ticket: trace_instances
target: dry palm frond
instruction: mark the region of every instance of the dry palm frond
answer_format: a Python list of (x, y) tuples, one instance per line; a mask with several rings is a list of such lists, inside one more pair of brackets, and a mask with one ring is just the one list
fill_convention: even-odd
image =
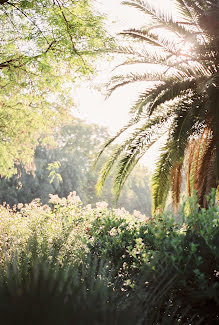
[(172, 168), (171, 173), (171, 182), (172, 200), (173, 203), (172, 203), (175, 214), (178, 210), (178, 207), (180, 199), (181, 186), (182, 182), (182, 167), (183, 163), (181, 162), (182, 163), (178, 163)]
[(186, 180), (187, 192), (190, 197), (192, 192), (191, 188), (192, 187), (191, 185), (192, 179), (193, 163), (194, 155), (196, 151), (195, 149), (197, 148), (197, 141), (193, 139), (192, 141), (191, 139), (186, 150), (185, 159), (184, 164), (185, 162), (186, 172)]
[(199, 167), (196, 172), (194, 176), (194, 188), (197, 192), (199, 201), (200, 206), (206, 206), (206, 198), (205, 200), (206, 195), (210, 192), (211, 188), (215, 188), (216, 186), (216, 181), (214, 173), (215, 149), (215, 139), (209, 138), (211, 139), (206, 139), (206, 141), (203, 145), (200, 161), (195, 163), (199, 163)]
[(215, 160), (215, 156), (216, 140), (213, 136), (212, 131), (206, 127), (200, 135), (198, 139), (191, 141), (188, 146), (187, 161), (188, 164), (187, 169), (187, 191), (190, 196), (191, 194), (191, 185), (196, 192), (197, 190), (198, 200), (200, 205), (206, 207), (207, 202), (206, 199), (206, 195), (210, 193), (211, 188), (216, 188), (216, 180), (214, 168)]

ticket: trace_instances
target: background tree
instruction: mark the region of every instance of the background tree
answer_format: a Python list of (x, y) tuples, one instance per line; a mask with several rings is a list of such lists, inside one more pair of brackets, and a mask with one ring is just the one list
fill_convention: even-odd
[(107, 37), (104, 31), (102, 17), (94, 13), (90, 5), (91, 1), (83, 0), (76, 1), (48, 0), (33, 1), (22, 0), (16, 1), (0, 1), (0, 27), (2, 31), (0, 41), (0, 123), (1, 127), (0, 136), (0, 175), (9, 176), (16, 172), (16, 162), (22, 160), (23, 164), (28, 164), (40, 135), (47, 134), (63, 122), (73, 106), (72, 93), (72, 83), (76, 81), (78, 77), (93, 72), (92, 63), (93, 58), (106, 46), (111, 45), (111, 39)]
[[(129, 39), (128, 46), (118, 49), (118, 53), (126, 54), (126, 60), (120, 65), (125, 65), (129, 72), (118, 74), (114, 76), (109, 84), (109, 94), (119, 87), (137, 82), (145, 82), (145, 87), (131, 109), (132, 118), (126, 126), (106, 143), (105, 148), (132, 126), (132, 131), (120, 147), (116, 149), (101, 171), (98, 187), (101, 188), (109, 172), (117, 160), (114, 188), (114, 192), (118, 197), (126, 179), (134, 167), (150, 146), (163, 136), (166, 136), (167, 140), (163, 148), (153, 179), (153, 190), (154, 210), (164, 208), (168, 192), (172, 191), (173, 199), (173, 205), (177, 208), (179, 200), (183, 164), (187, 158), (188, 191), (190, 195), (191, 184), (198, 193), (200, 206), (206, 206), (205, 195), (213, 188), (218, 187), (219, 163), (219, 90), (219, 11), (218, 2), (213, 0), (206, 1), (196, 0), (175, 0), (176, 6), (174, 13), (163, 12), (151, 1), (131, 0), (122, 2), (145, 13), (146, 25), (139, 29), (130, 29), (120, 33)], [(142, 66), (138, 71), (131, 69), (137, 66)]]
[[(110, 154), (107, 151), (98, 164), (96, 169), (93, 168), (93, 163), (101, 146), (109, 137), (107, 130), (94, 124), (88, 124), (76, 119), (73, 122), (62, 127), (61, 131), (55, 134), (54, 141), (58, 145), (55, 147), (48, 147), (40, 145), (36, 147), (34, 163), (35, 165), (35, 170), (27, 172), (22, 164), (18, 165), (19, 174), (15, 175), (8, 179), (6, 178), (0, 179), (0, 203), (6, 202), (12, 206), (19, 203), (28, 203), (36, 198), (40, 198), (43, 204), (47, 204), (49, 199), (49, 194), (56, 194), (60, 197), (67, 197), (70, 192), (75, 191), (85, 205), (90, 204), (95, 205), (96, 202), (102, 201), (106, 201), (110, 207), (115, 207), (114, 197), (111, 190), (112, 184), (113, 172), (107, 181), (106, 186), (100, 197), (96, 193), (95, 187), (97, 182), (99, 171), (104, 160)], [(146, 168), (142, 166), (138, 166), (130, 177), (126, 185), (123, 190), (117, 205), (119, 207), (124, 207), (131, 212), (137, 210), (150, 216), (151, 212), (150, 178)]]

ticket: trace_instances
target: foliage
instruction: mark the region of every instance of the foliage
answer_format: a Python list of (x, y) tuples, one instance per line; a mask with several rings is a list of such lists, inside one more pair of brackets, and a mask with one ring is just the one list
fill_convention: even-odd
[(142, 91), (130, 111), (132, 115), (130, 122), (106, 143), (100, 154), (104, 151), (106, 147), (132, 127), (131, 131), (121, 145), (115, 150), (104, 166), (101, 172), (98, 187), (101, 188), (110, 171), (117, 162), (114, 183), (114, 192), (118, 197), (128, 176), (149, 147), (160, 138), (166, 136), (167, 140), (163, 148), (153, 179), (153, 192), (154, 210), (163, 210), (170, 189), (173, 196), (173, 204), (176, 211), (179, 203), (183, 164), (187, 160), (186, 164), (189, 196), (191, 185), (197, 191), (200, 205), (204, 207), (206, 203), (205, 195), (218, 186), (219, 165), (218, 136), (218, 105), (219, 101), (218, 92), (218, 57), (219, 53), (218, 42), (219, 29), (218, 20), (218, 2), (213, 0), (205, 2), (197, 0), (175, 0), (175, 10), (171, 13), (156, 7), (155, 2), (145, 0), (129, 0), (122, 2), (126, 5), (136, 8), (145, 14), (146, 23), (142, 28), (125, 30), (120, 34), (129, 40), (115, 52), (126, 56), (125, 61), (117, 68), (126, 67), (120, 74), (114, 75), (109, 84), (109, 95), (118, 88), (138, 82), (144, 82)]
[(1, 304), (0, 311), (4, 324), (35, 324), (62, 324), (64, 319), (66, 324), (109, 324), (112, 319), (116, 325), (117, 321), (125, 321), (126, 316), (116, 313), (115, 308), (116, 305), (111, 303), (112, 299), (116, 300), (113, 290), (107, 287), (106, 279), (104, 279), (104, 272), (95, 268), (96, 264), (93, 262), (79, 269), (74, 265), (70, 267), (57, 266), (39, 259), (33, 259), (33, 264), (29, 266), (28, 275), (23, 274), (24, 261), (20, 270), (17, 266), (17, 260), (15, 256), (12, 262), (7, 264), (7, 275), (1, 276), (0, 291), (0, 296), (4, 304)]
[[(67, 199), (61, 199), (56, 196), (51, 196), (52, 207), (42, 206), (36, 201), (29, 205), (18, 206), (13, 210), (1, 207), (1, 224), (0, 233), (1, 243), (0, 260), (0, 295), (4, 303), (1, 306), (1, 315), (7, 317), (8, 324), (12, 324), (15, 316), (25, 324), (45, 314), (45, 322), (59, 324), (65, 315), (66, 323), (80, 319), (81, 324), (86, 324), (89, 318), (91, 324), (120, 324), (124, 322), (131, 324), (191, 324), (214, 324), (218, 323), (219, 285), (218, 275), (219, 263), (218, 247), (219, 229), (219, 212), (212, 195), (209, 199), (209, 209), (201, 209), (194, 198), (185, 203), (180, 210), (181, 222), (177, 223), (171, 216), (163, 215), (148, 219), (143, 217), (139, 220), (124, 210), (108, 210), (105, 203), (98, 204), (96, 208), (83, 207), (79, 198), (73, 192)], [(32, 315), (28, 306), (35, 306)]]
[(16, 172), (16, 162), (21, 161), (27, 165), (34, 153), (38, 138), (43, 134), (50, 135), (52, 130), (56, 129), (68, 116), (73, 106), (72, 93), (72, 84), (79, 77), (93, 72), (92, 63), (93, 58), (106, 46), (112, 46), (112, 39), (106, 35), (103, 26), (103, 18), (93, 12), (89, 1), (80, 0), (76, 1), (71, 0), (65, 1), (56, 0), (26, 1), (12, 1), (0, 1), (0, 24), (2, 33), (0, 42), (1, 46), (0, 59), (0, 109), (1, 131), (0, 151), (1, 155), (0, 168), (0, 175), (10, 176)]
[[(210, 201), (208, 210), (201, 209), (193, 198), (187, 203), (188, 215), (185, 214), (185, 210), (181, 208), (181, 223), (176, 223), (175, 219), (167, 216), (160, 216), (141, 222), (133, 221), (131, 222), (121, 218), (104, 214), (103, 218), (95, 219), (89, 231), (94, 239), (91, 243), (91, 250), (100, 256), (103, 256), (111, 261), (118, 273), (119, 278), (123, 280), (124, 290), (128, 290), (130, 285), (137, 293), (140, 286), (151, 282), (155, 285), (160, 286), (159, 290), (162, 292), (162, 286), (168, 283), (169, 289), (164, 291), (166, 299), (162, 300), (163, 308), (167, 307), (164, 303), (172, 301), (181, 311), (190, 305), (190, 317), (196, 314), (195, 321), (203, 320), (203, 325), (205, 322), (212, 323), (216, 323), (219, 316), (217, 312), (219, 301), (218, 293), (219, 291), (218, 269), (219, 265), (218, 245), (219, 225), (219, 213), (218, 209), (214, 204), (214, 195)], [(168, 275), (163, 284), (161, 275), (163, 271)], [(172, 277), (172, 283), (168, 282)]]
[(56, 177), (59, 182), (62, 182), (62, 178), (60, 174), (56, 171), (60, 168), (61, 165), (59, 161), (55, 161), (57, 162), (51, 163), (48, 164), (48, 168), (47, 168), (49, 172), (50, 172), (48, 177), (50, 178), (50, 183), (52, 183), (55, 179)]
[[(61, 130), (54, 135), (54, 142), (58, 144), (55, 147), (39, 145), (35, 151), (35, 169), (31, 172), (27, 172), (23, 165), (18, 165), (19, 174), (14, 176), (9, 179), (0, 179), (0, 203), (6, 202), (12, 206), (19, 203), (30, 203), (34, 198), (39, 198), (43, 204), (47, 204), (49, 200), (49, 194), (56, 194), (62, 197), (67, 197), (71, 191), (76, 191), (84, 204), (94, 204), (101, 200), (108, 202), (110, 207), (113, 207), (114, 201), (111, 189), (112, 175), (108, 181), (102, 195), (98, 197), (95, 190), (95, 186), (98, 176), (98, 172), (104, 158), (99, 163), (96, 169), (92, 168), (93, 161), (101, 145), (109, 136), (107, 130), (94, 124), (88, 124), (75, 118), (73, 122), (63, 126)], [(146, 168), (138, 166), (133, 174), (128, 181), (123, 191), (118, 204), (121, 208), (123, 206), (130, 212), (137, 210), (148, 215), (151, 215), (151, 203), (148, 172)]]
[(106, 324), (120, 324), (126, 322), (136, 323), (139, 317), (137, 311), (130, 309), (130, 305), (121, 303), (121, 298), (125, 299), (125, 295), (120, 289), (119, 282), (114, 279), (115, 274), (110, 263), (101, 259), (90, 256), (86, 244), (89, 240), (89, 231), (88, 226), (92, 220), (98, 218), (102, 207), (98, 207), (93, 210), (89, 208), (82, 208), (80, 200), (73, 192), (67, 199), (60, 199), (56, 196), (51, 197), (52, 209), (47, 206), (40, 206), (37, 201), (25, 206), (17, 205), (18, 212), (1, 206), (2, 222), (0, 232), (1, 241), (0, 288), (0, 296), (4, 304), (0, 306), (2, 320), (7, 324), (20, 323), (24, 324), (31, 323), (61, 324), (64, 316), (66, 324), (72, 324), (75, 320), (80, 324)]
[[(1, 254), (7, 248), (8, 260), (12, 253), (15, 249), (18, 256), (23, 250), (34, 249), (30, 240), (33, 236), (35, 243), (34, 245), (38, 247), (38, 251), (34, 252), (39, 256), (45, 259), (52, 259), (53, 251), (58, 250), (59, 254), (55, 258), (61, 263), (74, 260), (75, 261), (80, 260), (86, 249), (85, 244), (81, 238), (82, 235), (86, 242), (86, 236), (85, 225), (83, 228), (83, 224), (86, 220), (86, 216), (85, 214), (83, 220), (80, 220), (80, 216), (76, 214), (80, 208), (81, 202), (79, 198), (73, 193), (66, 199), (59, 202), (60, 207), (56, 206), (52, 209), (45, 205), (43, 207), (37, 199), (28, 205), (19, 204), (12, 209), (7, 209), (1, 206), (1, 216), (2, 220), (1, 229)], [(66, 210), (69, 213), (66, 215)]]

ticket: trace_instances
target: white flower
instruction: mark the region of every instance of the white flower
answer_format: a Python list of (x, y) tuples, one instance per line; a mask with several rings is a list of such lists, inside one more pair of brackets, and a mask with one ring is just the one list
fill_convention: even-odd
[(117, 231), (115, 227), (113, 228), (108, 232), (110, 236), (115, 236), (117, 233)]
[(85, 209), (89, 211), (93, 209), (92, 208), (91, 204), (87, 204), (89, 205), (86, 205)]
[(74, 191), (70, 193), (69, 194), (67, 198), (68, 203), (75, 204), (77, 205), (82, 203), (80, 197), (76, 195), (76, 192)]
[(107, 209), (108, 205), (109, 204), (104, 201), (101, 202), (97, 202), (96, 204), (96, 208), (102, 210), (103, 210)]

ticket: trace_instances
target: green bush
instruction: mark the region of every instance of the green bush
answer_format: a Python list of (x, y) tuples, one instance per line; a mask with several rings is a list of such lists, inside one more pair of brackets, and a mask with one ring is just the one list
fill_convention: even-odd
[[(60, 264), (58, 257), (59, 253), (54, 254), (53, 259), (46, 261), (43, 256), (37, 256), (32, 246), (28, 246), (24, 253), (31, 254), (31, 260), (22, 254), (18, 255), (12, 253), (10, 261), (6, 260), (5, 264), (0, 266), (0, 310), (1, 320), (5, 325), (20, 324), (64, 324), (88, 324), (145, 324), (150, 325), (159, 323), (164, 324), (177, 324), (175, 317), (179, 318), (181, 314), (177, 314), (178, 306), (174, 307), (170, 305), (163, 306), (162, 303), (166, 292), (170, 287), (171, 282), (163, 272), (157, 280), (160, 285), (154, 286), (154, 280), (148, 287), (142, 286), (142, 281), (130, 296), (125, 290), (121, 290), (120, 281), (115, 281), (115, 275), (111, 265), (91, 256), (84, 259), (83, 264)], [(37, 245), (37, 239), (33, 237), (30, 241)], [(187, 315), (188, 310), (182, 311)]]
[(51, 197), (50, 206), (41, 206), (37, 200), (25, 206), (20, 205), (11, 209), (1, 206), (0, 245), (0, 296), (1, 302), (0, 313), (6, 320), (3, 324), (45, 324), (62, 324), (64, 319), (66, 324), (179, 324), (217, 324), (219, 320), (219, 255), (218, 251), (219, 237), (219, 211), (211, 196), (208, 209), (200, 209), (194, 199), (188, 201), (181, 209), (179, 215), (180, 223), (170, 216), (163, 215), (148, 219), (142, 216), (134, 217), (124, 210), (108, 210), (105, 203), (100, 203), (93, 209), (89, 206), (83, 207), (77, 195), (73, 193), (66, 199), (61, 199), (56, 196)]
[(123, 285), (130, 287), (135, 291), (139, 289), (138, 280), (139, 278), (145, 282), (159, 287), (159, 281), (155, 281), (165, 268), (167, 274), (174, 279), (165, 294), (164, 307), (166, 306), (166, 301), (172, 301), (181, 309), (186, 309), (188, 305), (190, 308), (190, 316), (196, 314), (196, 321), (202, 319), (210, 324), (216, 324), (219, 320), (219, 314), (218, 310), (219, 304), (219, 214), (218, 207), (214, 204), (214, 200), (209, 197), (209, 209), (200, 209), (194, 198), (187, 201), (187, 208), (190, 212), (186, 214), (185, 205), (181, 210), (180, 215), (181, 219), (181, 223), (176, 223), (175, 219), (167, 215), (160, 216), (143, 221), (130, 221), (124, 218), (118, 218), (114, 215), (105, 214), (101, 218), (93, 220), (90, 232), (93, 239), (90, 245), (91, 251), (110, 260), (117, 271), (117, 275), (124, 279)]

